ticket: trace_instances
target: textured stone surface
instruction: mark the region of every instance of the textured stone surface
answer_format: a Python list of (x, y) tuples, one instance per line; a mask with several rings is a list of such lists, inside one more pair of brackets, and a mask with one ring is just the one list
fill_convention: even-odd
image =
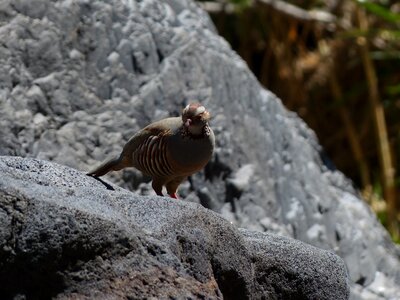
[[(208, 107), (213, 115), (212, 125), (217, 138), (217, 148), (214, 158), (205, 171), (194, 176), (180, 190), (181, 196), (189, 201), (200, 203), (220, 213), (237, 226), (253, 230), (276, 232), (290, 236), (321, 248), (333, 250), (346, 261), (352, 284), (352, 299), (391, 299), (400, 293), (400, 275), (399, 250), (391, 243), (387, 234), (342, 173), (326, 168), (320, 156), (320, 147), (312, 131), (294, 114), (286, 111), (276, 97), (261, 87), (244, 63), (216, 33), (208, 16), (190, 0), (96, 1), (5, 0), (0, 3), (0, 154), (40, 158), (54, 161), (82, 170), (87, 170), (107, 157), (118, 153), (124, 144), (135, 131), (150, 122), (171, 115), (177, 115), (188, 99), (198, 99)], [(104, 179), (141, 194), (152, 194), (146, 179), (133, 169), (109, 175)]]
[(291, 239), (268, 234), (239, 230), (219, 215), (197, 204), (154, 196), (138, 196), (118, 187), (110, 191), (100, 182), (73, 169), (44, 161), (14, 157), (0, 157), (0, 293), (4, 298), (20, 297), (44, 299), (51, 297), (64, 298), (86, 298), (148, 299), (152, 297), (159, 299), (189, 299), (260, 299), (264, 296), (268, 299), (347, 299), (349, 294), (346, 269), (342, 260), (334, 254)]

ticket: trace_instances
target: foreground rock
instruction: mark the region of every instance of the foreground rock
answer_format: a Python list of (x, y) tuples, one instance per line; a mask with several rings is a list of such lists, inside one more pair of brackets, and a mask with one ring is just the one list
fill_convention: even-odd
[[(341, 173), (328, 168), (321, 159), (320, 148), (313, 132), (295, 115), (286, 111), (278, 99), (260, 86), (245, 64), (216, 33), (210, 19), (192, 0), (135, 0), (131, 1), (111, 0), (76, 1), (24, 0), (2, 0), (0, 4), (0, 130), (0, 154), (46, 159), (86, 171), (107, 157), (118, 154), (125, 143), (138, 129), (153, 121), (172, 115), (176, 116), (189, 99), (198, 99), (208, 107), (213, 116), (212, 123), (217, 141), (215, 156), (204, 172), (192, 177), (180, 190), (182, 199), (199, 203), (219, 213), (239, 227), (260, 231), (277, 232), (335, 252), (346, 262), (352, 286), (351, 299), (394, 299), (400, 294), (400, 273), (399, 252), (373, 214)], [(146, 179), (137, 172), (128, 169), (108, 175), (106, 179), (139, 194), (148, 194), (150, 189)]]
[(43, 161), (13, 157), (0, 157), (0, 268), (0, 293), (3, 298), (21, 297), (43, 299), (52, 297), (61, 298), (78, 298), (148, 299), (152, 297), (159, 299), (223, 299), (347, 299), (349, 294), (345, 267), (343, 261), (331, 252), (321, 250), (289, 238), (237, 229), (219, 215), (197, 204), (174, 200), (169, 198), (137, 196), (120, 188), (109, 190), (101, 183), (73, 169)]

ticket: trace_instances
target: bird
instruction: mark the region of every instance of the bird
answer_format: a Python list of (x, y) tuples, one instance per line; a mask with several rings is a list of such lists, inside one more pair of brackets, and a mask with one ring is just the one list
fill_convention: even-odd
[(178, 199), (177, 190), (180, 184), (189, 176), (203, 169), (210, 160), (214, 151), (215, 143), (215, 138), (214, 133), (209, 124), (210, 114), (202, 104), (198, 103), (190, 103), (183, 109), (180, 117), (170, 117), (152, 123), (140, 130), (130, 138), (123, 148), (120, 155), (107, 160), (98, 167), (86, 174), (96, 178), (106, 174), (111, 171), (117, 171), (129, 167), (133, 167), (152, 178), (152, 187), (158, 196), (163, 196), (162, 190), (165, 185), (168, 195), (172, 198)]

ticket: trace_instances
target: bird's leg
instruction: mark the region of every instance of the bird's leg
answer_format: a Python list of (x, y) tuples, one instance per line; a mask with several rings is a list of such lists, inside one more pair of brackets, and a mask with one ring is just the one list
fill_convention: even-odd
[(179, 185), (185, 178), (186, 177), (177, 177), (167, 183), (166, 186), (167, 191), (170, 197), (172, 198), (179, 199), (176, 193), (177, 189)]
[(153, 178), (152, 185), (153, 190), (155, 191), (158, 196), (163, 196), (162, 189), (164, 181), (159, 178)]

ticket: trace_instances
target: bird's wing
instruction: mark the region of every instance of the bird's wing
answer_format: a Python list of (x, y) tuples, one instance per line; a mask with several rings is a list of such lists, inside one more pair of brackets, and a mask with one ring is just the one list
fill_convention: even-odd
[(167, 126), (169, 122), (164, 122), (168, 119), (166, 119), (153, 123), (147, 126), (141, 130), (131, 137), (124, 147), (122, 153), (123, 156), (127, 155), (130, 156), (143, 144), (147, 139), (153, 136), (166, 136), (171, 135), (173, 131), (171, 130), (170, 126)]

